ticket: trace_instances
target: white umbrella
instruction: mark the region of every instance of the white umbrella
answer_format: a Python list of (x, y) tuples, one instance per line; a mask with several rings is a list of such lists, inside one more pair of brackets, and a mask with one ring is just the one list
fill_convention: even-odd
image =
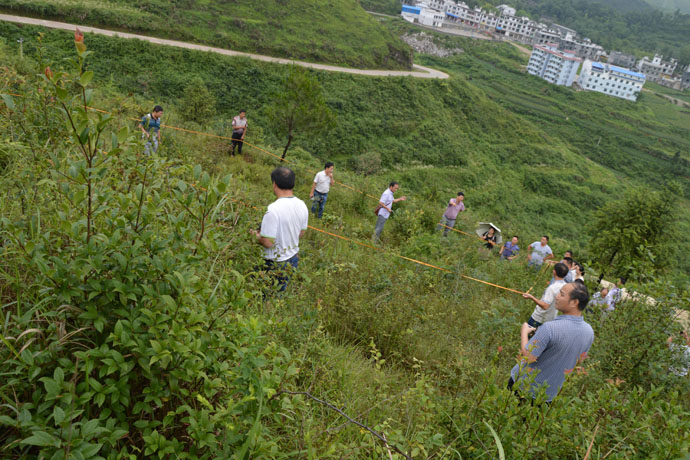
[(496, 240), (497, 244), (501, 244), (502, 242), (501, 230), (492, 223), (480, 222), (477, 228), (476, 233), (479, 237), (483, 237), (484, 233), (488, 232), (489, 228), (494, 228), (495, 232)]

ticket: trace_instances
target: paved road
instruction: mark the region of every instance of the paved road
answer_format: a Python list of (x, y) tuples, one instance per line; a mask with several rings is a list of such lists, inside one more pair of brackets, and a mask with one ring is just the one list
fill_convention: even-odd
[(1, 21), (40, 26), (50, 28), (74, 31), (77, 26), (84, 32), (114, 37), (137, 39), (156, 44), (201, 51), (209, 52), (238, 57), (246, 57), (257, 60), (268, 62), (284, 64), (293, 64), (305, 67), (321, 70), (371, 76), (389, 77), (394, 76), (407, 76), (419, 78), (448, 79), (449, 75), (441, 71), (417, 65), (413, 65), (414, 71), (372, 70), (350, 68), (292, 60), (230, 50), (202, 45), (123, 32), (119, 32), (87, 26), (78, 25), (19, 16), (0, 14)]

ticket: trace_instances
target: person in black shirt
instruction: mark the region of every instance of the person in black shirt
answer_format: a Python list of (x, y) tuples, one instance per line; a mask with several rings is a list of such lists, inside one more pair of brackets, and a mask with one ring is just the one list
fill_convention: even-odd
[(497, 243), (497, 238), (495, 233), (495, 229), (496, 228), (493, 227), (489, 228), (489, 230), (482, 235), (482, 239), (486, 241), (485, 245), (484, 245), (487, 249), (491, 250)]

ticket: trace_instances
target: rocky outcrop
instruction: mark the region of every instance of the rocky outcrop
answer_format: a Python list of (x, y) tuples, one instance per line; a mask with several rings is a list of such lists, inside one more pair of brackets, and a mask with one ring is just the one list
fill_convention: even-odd
[(464, 51), (460, 48), (447, 48), (441, 45), (435, 44), (433, 38), (431, 35), (424, 32), (418, 32), (420, 33), (406, 34), (401, 37), (403, 41), (407, 43), (415, 52), (432, 55), (438, 57), (448, 57), (453, 55), (462, 53)]

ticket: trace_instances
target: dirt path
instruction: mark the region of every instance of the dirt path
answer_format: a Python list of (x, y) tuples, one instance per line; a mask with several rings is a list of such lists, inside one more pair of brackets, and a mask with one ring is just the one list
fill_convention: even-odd
[(531, 56), (531, 51), (523, 46), (520, 45), (512, 41), (506, 40), (503, 41), (509, 43), (514, 46), (518, 49), (524, 54), (528, 56)]
[(207, 52), (211, 52), (234, 57), (245, 57), (266, 62), (285, 64), (292, 64), (324, 71), (348, 73), (367, 76), (388, 77), (406, 76), (420, 78), (445, 79), (449, 78), (448, 74), (437, 70), (413, 64), (414, 71), (372, 70), (348, 68), (331, 65), (306, 62), (230, 50), (208, 46), (123, 32), (117, 32), (105, 29), (32, 18), (19, 16), (0, 14), (0, 20), (4, 21), (64, 30), (74, 31), (77, 26), (82, 32), (91, 33), (113, 37), (136, 39), (156, 44)]

